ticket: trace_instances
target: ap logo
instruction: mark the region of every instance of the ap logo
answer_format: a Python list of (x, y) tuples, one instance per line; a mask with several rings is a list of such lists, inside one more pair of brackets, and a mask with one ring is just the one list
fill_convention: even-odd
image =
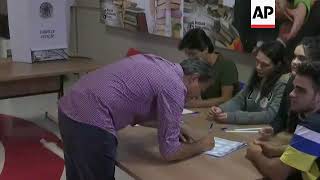
[(251, 28), (275, 28), (275, 0), (251, 0)]

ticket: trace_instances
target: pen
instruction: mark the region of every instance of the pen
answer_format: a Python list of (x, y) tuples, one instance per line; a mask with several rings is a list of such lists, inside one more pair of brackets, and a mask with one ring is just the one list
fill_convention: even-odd
[(254, 131), (261, 130), (264, 128), (237, 128), (233, 130), (247, 131)]
[(249, 131), (235, 130), (227, 130), (224, 132), (235, 133), (257, 133), (260, 131), (255, 130), (257, 131)]
[(213, 128), (213, 124), (215, 123), (212, 122), (209, 129), (212, 129)]

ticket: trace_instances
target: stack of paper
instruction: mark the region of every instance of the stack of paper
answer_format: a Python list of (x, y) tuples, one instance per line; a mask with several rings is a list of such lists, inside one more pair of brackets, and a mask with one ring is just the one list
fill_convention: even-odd
[(205, 154), (217, 157), (222, 157), (227, 155), (246, 146), (246, 143), (234, 141), (229, 140), (216, 137), (214, 138), (215, 142), (215, 146), (212, 150), (205, 152)]

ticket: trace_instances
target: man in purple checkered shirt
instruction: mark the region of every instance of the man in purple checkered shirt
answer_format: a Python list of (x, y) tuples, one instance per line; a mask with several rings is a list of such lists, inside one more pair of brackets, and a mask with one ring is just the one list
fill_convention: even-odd
[[(116, 132), (121, 129), (129, 125), (139, 124), (146, 125), (151, 124), (158, 129), (158, 136), (160, 153), (165, 160), (181, 160), (203, 152), (213, 147), (213, 141), (210, 135), (197, 140), (192, 139), (190, 128), (182, 124), (181, 116), (186, 98), (199, 97), (201, 92), (205, 90), (210, 84), (209, 65), (196, 59), (185, 60), (180, 64), (174, 64), (158, 56), (147, 54), (141, 54), (126, 58), (115, 63), (104, 67), (82, 77), (59, 101), (59, 124), (64, 146), (64, 153), (65, 159), (67, 180), (91, 180), (114, 179), (114, 175), (117, 140)], [(179, 142), (179, 137), (182, 137)]]

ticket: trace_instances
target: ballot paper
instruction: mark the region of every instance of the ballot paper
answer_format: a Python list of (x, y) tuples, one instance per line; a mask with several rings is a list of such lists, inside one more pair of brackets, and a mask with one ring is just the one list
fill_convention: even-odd
[(217, 157), (223, 157), (229, 154), (246, 146), (246, 143), (234, 141), (229, 140), (216, 137), (214, 138), (215, 142), (215, 147), (209, 151), (205, 152), (205, 154)]
[(191, 114), (196, 113), (192, 111), (187, 109), (183, 109), (182, 115), (189, 114)]

